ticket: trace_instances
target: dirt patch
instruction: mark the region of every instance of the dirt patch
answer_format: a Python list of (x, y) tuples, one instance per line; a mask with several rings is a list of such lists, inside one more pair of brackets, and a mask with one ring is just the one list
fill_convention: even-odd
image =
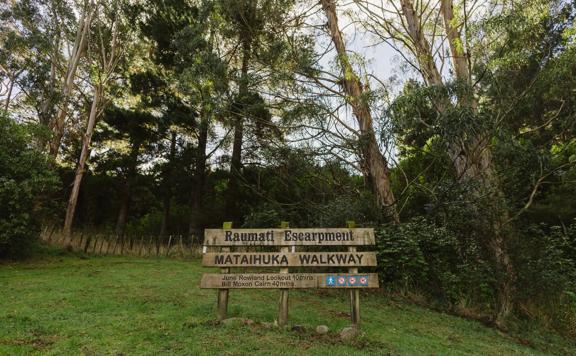
[(44, 350), (48, 348), (56, 342), (58, 338), (53, 335), (49, 336), (43, 335), (45, 336), (33, 336), (24, 338), (8, 339), (0, 340), (0, 344), (8, 345), (25, 346), (30, 346), (37, 350)]

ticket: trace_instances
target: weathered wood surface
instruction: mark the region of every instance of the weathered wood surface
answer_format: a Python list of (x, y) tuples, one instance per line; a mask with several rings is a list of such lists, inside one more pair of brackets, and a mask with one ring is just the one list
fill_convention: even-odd
[[(355, 289), (352, 289), (349, 291), (350, 295), (351, 319), (352, 325), (359, 325), (360, 321), (360, 299), (359, 290)], [(352, 274), (358, 274), (358, 267), (353, 267), (349, 268), (348, 272)], [(349, 253), (356, 253), (356, 247), (352, 246), (353, 247), (348, 247)]]
[(308, 252), (286, 253), (279, 252), (259, 253), (217, 253), (212, 252), (203, 254), (202, 265), (204, 266), (249, 267), (304, 267), (309, 266), (332, 267), (348, 267), (377, 266), (376, 252)]
[[(217, 308), (218, 310), (217, 315), (218, 313), (218, 320), (222, 321), (226, 319), (227, 317), (228, 304), (229, 290), (227, 289), (220, 289), (218, 292)], [(221, 268), (220, 270), (221, 274), (226, 274), (230, 273), (230, 268)], [(231, 248), (227, 247), (223, 247), (220, 249), (224, 252), (229, 252)]]
[[(280, 291), (279, 307), (278, 322), (279, 326), (283, 327), (283, 326), (287, 325), (288, 321), (289, 305), (289, 289), (283, 287)], [(289, 271), (289, 268), (285, 267), (280, 269), (280, 274), (288, 275)], [(281, 253), (285, 254), (289, 251), (289, 247), (281, 247)]]
[(204, 245), (209, 246), (307, 246), (315, 245), (342, 246), (375, 245), (375, 240), (374, 229), (370, 228), (309, 228), (303, 229), (289, 228), (275, 229), (205, 229), (205, 236)]
[(268, 274), (227, 274), (205, 273), (202, 278), (200, 288), (223, 289), (275, 289), (279, 288), (294, 289), (302, 289), (325, 288), (333, 289), (344, 288), (378, 288), (378, 275), (374, 273), (360, 273), (356, 274), (342, 273), (322, 273), (318, 274), (310, 273), (294, 273), (286, 274), (282, 273)]

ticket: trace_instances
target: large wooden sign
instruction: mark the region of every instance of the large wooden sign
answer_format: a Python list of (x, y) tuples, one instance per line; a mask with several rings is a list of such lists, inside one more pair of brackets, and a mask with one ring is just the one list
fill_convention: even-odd
[(312, 229), (205, 229), (205, 236), (204, 245), (209, 246), (255, 246), (259, 245), (284, 246), (309, 246), (313, 245), (320, 246), (324, 245), (335, 246), (347, 245), (345, 246), (373, 245), (375, 241), (373, 229), (363, 228), (334, 228)]
[(373, 273), (365, 274), (352, 274), (340, 273), (326, 274), (318, 273), (260, 274), (225, 274), (209, 273), (203, 275), (201, 282), (201, 288), (230, 289), (272, 289), (283, 288), (292, 289), (315, 288), (326, 288), (330, 289), (343, 288), (378, 288), (378, 275)]
[(306, 267), (310, 266), (327, 267), (375, 266), (376, 266), (376, 254), (373, 252), (312, 252), (287, 253), (276, 252), (266, 253), (255, 253), (204, 253), (202, 262), (204, 266), (239, 267)]
[[(373, 228), (354, 228), (352, 224), (347, 228), (298, 229), (294, 228), (248, 229), (231, 229), (231, 223), (225, 224), (223, 229), (206, 229), (202, 263), (208, 267), (220, 267), (220, 273), (207, 273), (203, 275), (200, 287), (218, 289), (218, 318), (223, 319), (227, 317), (228, 289), (280, 289), (278, 325), (286, 325), (288, 317), (288, 290), (306, 288), (350, 289), (351, 317), (353, 324), (359, 325), (359, 288), (378, 288), (378, 275), (373, 273), (359, 273), (358, 267), (377, 266), (377, 261), (375, 252), (358, 252), (355, 246), (372, 245), (376, 243)], [(348, 267), (348, 273), (290, 273), (289, 267)], [(348, 246), (348, 252), (296, 252), (297, 246)], [(279, 273), (230, 273), (231, 267), (279, 267)], [(280, 246), (280, 252), (245, 252), (248, 246)], [(244, 246), (243, 252), (229, 251), (235, 246)]]

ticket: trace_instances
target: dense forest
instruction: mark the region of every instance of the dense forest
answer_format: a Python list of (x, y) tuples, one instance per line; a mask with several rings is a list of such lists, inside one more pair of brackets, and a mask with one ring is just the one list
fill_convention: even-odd
[(0, 4), (0, 258), (16, 258), (33, 252), (41, 230), (53, 226), (68, 236), (75, 231), (108, 232), (121, 239), (130, 234), (185, 235), (188, 243), (201, 242), (203, 230), (231, 220), (235, 227), (275, 227), (285, 220), (293, 227), (342, 227), (349, 221), (376, 229), (381, 284), (389, 292), (414, 297), (430, 306), (481, 320), (504, 329), (515, 321), (532, 320), (576, 338), (576, 2), (560, 0), (398, 0), (312, 1), (280, 0), (14, 0)]

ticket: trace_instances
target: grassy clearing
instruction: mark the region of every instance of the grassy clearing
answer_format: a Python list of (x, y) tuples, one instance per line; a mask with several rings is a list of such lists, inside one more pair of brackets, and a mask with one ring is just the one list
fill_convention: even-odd
[[(224, 326), (214, 324), (216, 291), (198, 289), (198, 283), (203, 269), (198, 261), (104, 257), (81, 258), (65, 256), (33, 262), (0, 265), (0, 354), (109, 354), (113, 355), (200, 354), (210, 355), (214, 354), (237, 355), (247, 354), (302, 355), (398, 354), (487, 355), (518, 354), (576, 354), (576, 346), (554, 335), (534, 333), (530, 335), (531, 346), (478, 323), (393, 301), (374, 294), (362, 296), (363, 335), (351, 345), (339, 342), (337, 332), (348, 324), (348, 309), (345, 291), (292, 291), (290, 297), (290, 322), (307, 327), (303, 332), (265, 328), (260, 322), (272, 322), (276, 317), (278, 292), (257, 290), (231, 291), (229, 311), (231, 315), (255, 319), (256, 325)], [(323, 336), (314, 335), (313, 328), (325, 323), (333, 332)]]

